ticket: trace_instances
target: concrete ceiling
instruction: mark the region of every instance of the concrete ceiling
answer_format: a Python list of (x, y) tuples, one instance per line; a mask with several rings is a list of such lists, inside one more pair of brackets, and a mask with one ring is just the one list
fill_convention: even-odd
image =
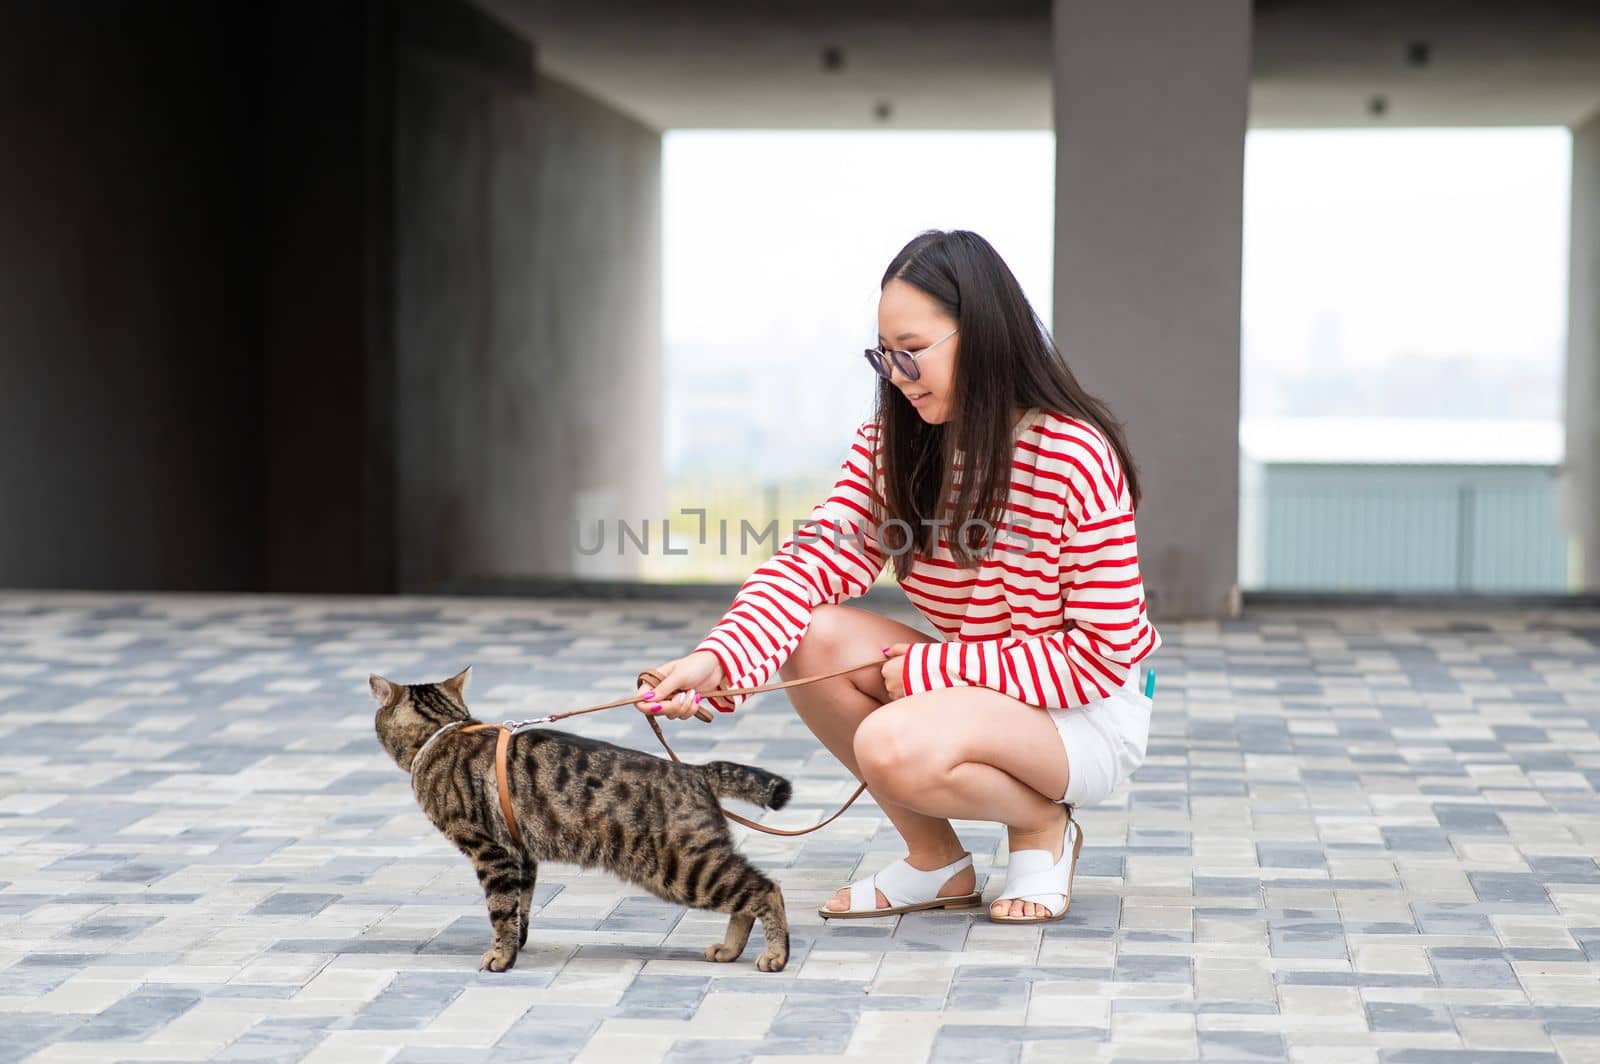
[[(695, 128), (910, 129), (1048, 129), (1051, 125), (1049, 0), (772, 0), (768, 2), (608, 0), (476, 0), (482, 8), (524, 31), (536, 44), (540, 68), (658, 129)], [(1438, 0), (1256, 0), (1250, 125), (1255, 128), (1525, 125), (1573, 125), (1600, 107), (1600, 0), (1469, 4)], [(824, 51), (839, 49), (838, 69), (825, 69)], [(1427, 49), (1420, 65), (1409, 55), (1414, 41)], [(1381, 116), (1371, 113), (1374, 96), (1387, 104)]]

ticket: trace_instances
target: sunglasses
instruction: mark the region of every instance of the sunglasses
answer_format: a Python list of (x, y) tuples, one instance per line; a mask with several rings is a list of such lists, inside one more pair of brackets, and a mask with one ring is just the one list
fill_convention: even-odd
[(899, 369), (904, 376), (910, 380), (918, 380), (921, 374), (916, 361), (926, 353), (956, 334), (959, 330), (952, 331), (916, 352), (900, 349), (887, 349), (882, 346), (866, 349), (863, 355), (879, 376), (887, 380), (891, 380), (895, 367)]

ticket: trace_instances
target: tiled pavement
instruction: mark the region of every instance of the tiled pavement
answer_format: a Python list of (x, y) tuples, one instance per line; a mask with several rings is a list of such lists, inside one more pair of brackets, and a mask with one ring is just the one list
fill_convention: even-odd
[[(745, 850), (782, 880), (789, 900), (796, 955), (781, 975), (754, 971), (758, 941), (732, 966), (699, 959), (723, 918), (670, 907), (602, 874), (544, 868), (530, 946), (511, 974), (476, 972), (488, 925), (469, 867), (428, 825), (373, 737), (367, 673), (420, 682), (475, 664), (472, 702), (487, 720), (566, 708), (625, 694), (637, 669), (682, 654), (718, 614), (705, 602), (0, 594), (0, 1060), (452, 1061), (593, 1060), (1379, 1060), (1405, 1064), (1600, 1058), (1600, 613), (1360, 611), (1255, 614), (1235, 624), (1166, 625), (1148, 764), (1104, 805), (1082, 812), (1087, 838), (1069, 918), (1046, 928), (1002, 927), (956, 912), (823, 926), (813, 910), (833, 888), (901, 853), (892, 830), (870, 804), (806, 840), (743, 835)], [(801, 825), (848, 793), (848, 779), (772, 692), (715, 725), (678, 724), (685, 756), (748, 759), (792, 775), (798, 801), (773, 822)], [(629, 710), (583, 718), (574, 730), (648, 749), (643, 721)], [(1005, 861), (1000, 829), (972, 823), (961, 832), (986, 876)]]

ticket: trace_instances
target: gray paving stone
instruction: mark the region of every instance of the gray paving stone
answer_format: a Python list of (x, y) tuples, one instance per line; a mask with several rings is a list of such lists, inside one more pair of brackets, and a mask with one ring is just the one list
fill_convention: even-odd
[(333, 1025), (338, 1028), (392, 1030), (421, 1029), (453, 1001), (470, 982), (472, 977), (464, 973), (400, 972), (388, 986), (345, 1023)]
[(1202, 1060), (1257, 1061), (1279, 1061), (1287, 1059), (1287, 1048), (1283, 1036), (1275, 1032), (1231, 1031), (1202, 1031), (1197, 1035)]
[(24, 1060), (36, 1051), (57, 1041), (69, 1039), (82, 1023), (84, 1018), (74, 1015), (13, 1013), (4, 1017), (4, 1037), (0, 1039), (0, 1062), (7, 1064)]
[(1188, 984), (1192, 978), (1190, 958), (1161, 955), (1143, 955), (1119, 953), (1112, 976), (1119, 981)]
[(262, 916), (267, 915), (298, 915), (313, 916), (341, 897), (335, 894), (279, 892), (265, 899), (250, 911), (250, 915)]
[(1454, 1029), (1454, 1024), (1447, 1008), (1441, 1005), (1433, 1005), (1385, 1002), (1367, 1002), (1366, 1007), (1369, 1025), (1375, 1032), (1400, 1031), (1448, 1031)]
[(1382, 1050), (1380, 1055), (1385, 1064), (1558, 1064), (1563, 1059), (1555, 1052), (1502, 1050), (1438, 1050), (1414, 1048)]
[(1487, 915), (1477, 911), (1467, 903), (1446, 902), (1442, 903), (1424, 902), (1412, 902), (1412, 908), (1418, 929), (1425, 934), (1458, 935), (1494, 935), (1493, 930)]
[(1548, 895), (1539, 877), (1531, 873), (1473, 871), (1467, 873), (1468, 879), (1480, 901), (1494, 903), (1507, 902), (1540, 905), (1548, 905)]
[(190, 1009), (201, 1000), (201, 993), (183, 988), (154, 985), (139, 988), (91, 1018), (73, 1033), (73, 1040), (122, 1041), (144, 1039)]
[(1516, 988), (1520, 985), (1510, 964), (1498, 958), (1489, 959), (1455, 960), (1439, 957), (1436, 952), (1430, 958), (1439, 986), (1454, 988)]

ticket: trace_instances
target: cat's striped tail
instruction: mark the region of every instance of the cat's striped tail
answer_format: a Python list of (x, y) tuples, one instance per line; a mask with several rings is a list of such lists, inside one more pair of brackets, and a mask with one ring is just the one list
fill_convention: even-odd
[(783, 809), (791, 797), (791, 785), (787, 779), (762, 769), (729, 761), (714, 761), (698, 766), (718, 797), (743, 799), (773, 810)]

